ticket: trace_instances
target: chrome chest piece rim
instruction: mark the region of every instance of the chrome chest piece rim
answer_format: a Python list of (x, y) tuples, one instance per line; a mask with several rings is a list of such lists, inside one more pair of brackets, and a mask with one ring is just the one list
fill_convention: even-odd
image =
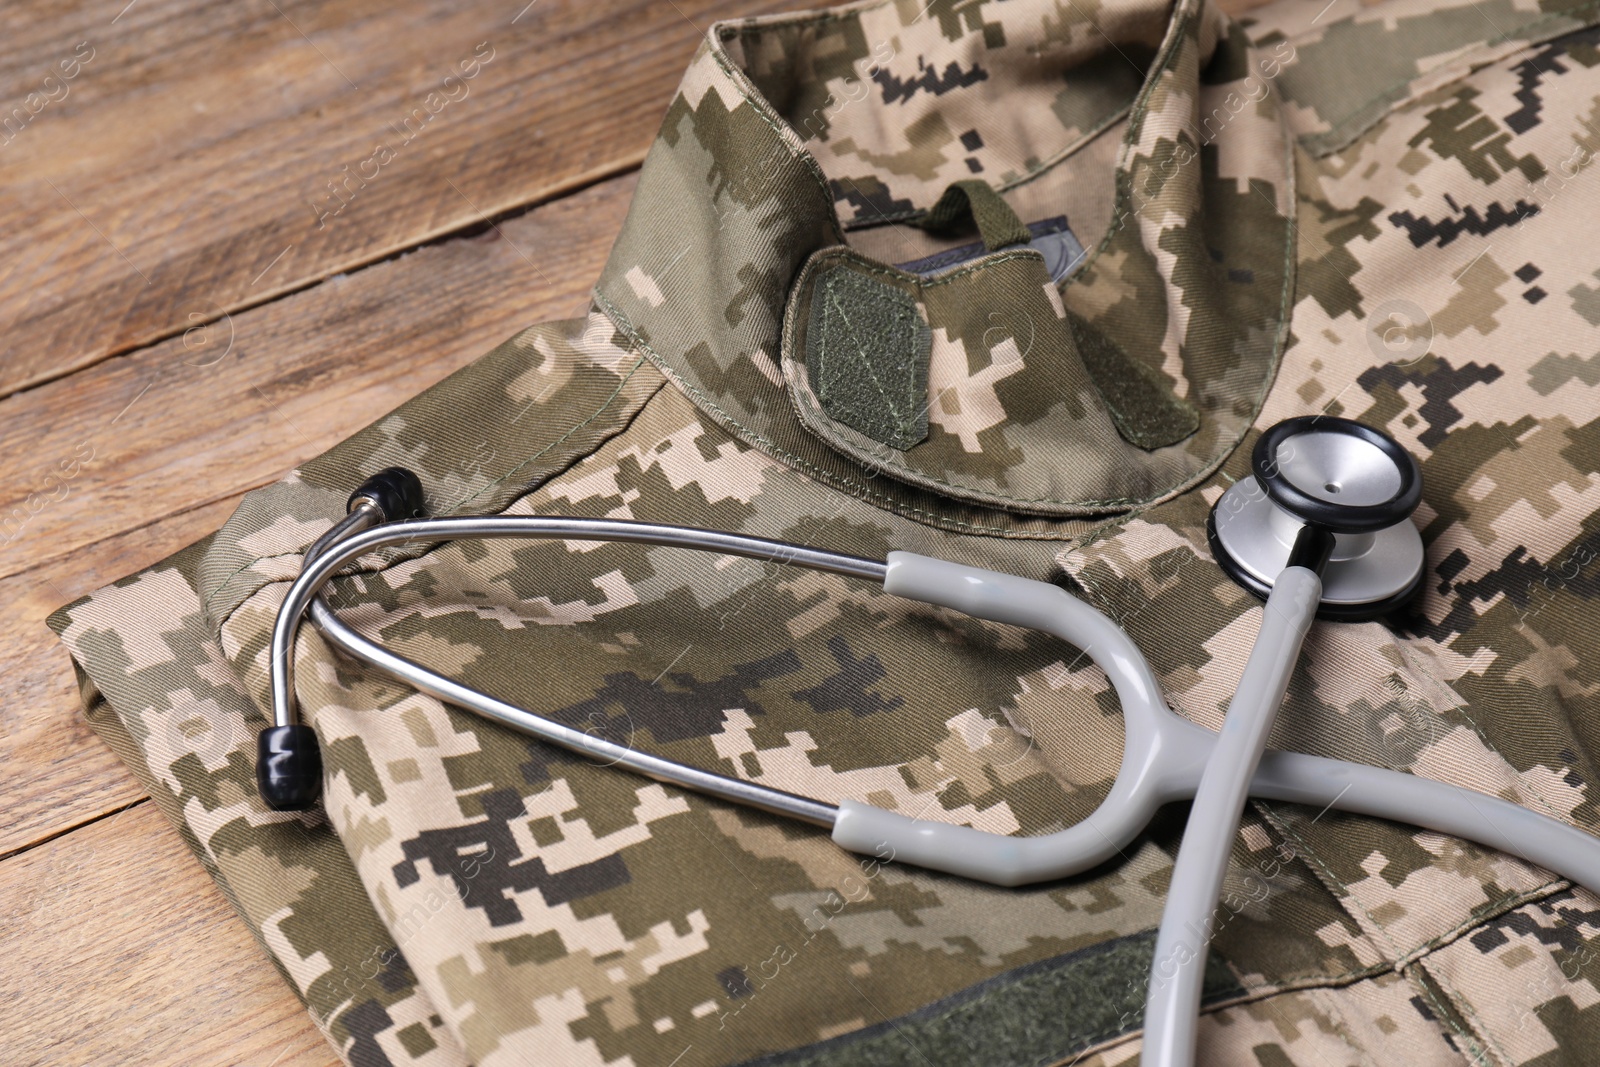
[(1235, 582), (1264, 599), (1288, 561), (1297, 533), (1307, 525), (1321, 526), (1334, 534), (1334, 546), (1323, 574), (1323, 594), (1317, 617), (1348, 622), (1377, 618), (1407, 604), (1420, 585), (1426, 559), (1422, 539), (1410, 517), (1420, 501), (1421, 476), (1415, 460), (1390, 436), (1352, 420), (1328, 416), (1309, 416), (1280, 421), (1261, 435), (1252, 454), (1252, 476), (1236, 483), (1216, 502), (1207, 521), (1208, 539), (1217, 562)]

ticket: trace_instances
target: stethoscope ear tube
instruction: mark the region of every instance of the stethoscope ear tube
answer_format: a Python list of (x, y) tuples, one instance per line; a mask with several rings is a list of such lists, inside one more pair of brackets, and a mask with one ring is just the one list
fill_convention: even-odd
[[(311, 547), (277, 614), (269, 651), (274, 725), (263, 731), (258, 741), (257, 783), (262, 800), (275, 810), (304, 810), (314, 805), (320, 793), (321, 763), (315, 732), (299, 723), (293, 692), (293, 651), (300, 620), (318, 606), (330, 630), (343, 629), (321, 600), (320, 589), (339, 569), (366, 553), (389, 545), (480, 538), (564, 539), (615, 541), (684, 547), (787, 564), (881, 582), (887, 566), (882, 562), (806, 546), (714, 530), (608, 519), (499, 515), (384, 521), (390, 508), (412, 513), (422, 505), (421, 485), (409, 471), (392, 467), (364, 481), (350, 497), (348, 514)], [(832, 826), (835, 808), (831, 805), (654, 757), (529, 713), (436, 674), (368, 642), (365, 660), (419, 689), (547, 741), (686, 788), (819, 825)], [(361, 639), (347, 630), (352, 646)]]
[[(295, 721), (290, 694), (292, 687), (292, 636), (280, 652), (278, 634), (286, 625), (285, 612), (280, 610), (275, 626), (271, 678), (276, 722), (258, 735), (256, 774), (259, 795), (272, 810), (303, 811), (314, 807), (321, 793), (323, 767), (318, 742), (313, 729)], [(315, 542), (305, 555), (303, 569), (310, 566), (322, 553), (354, 533), (386, 521), (411, 518), (425, 514), (425, 495), (419, 478), (405, 467), (388, 467), (368, 477), (353, 490), (347, 502), (347, 515)]]

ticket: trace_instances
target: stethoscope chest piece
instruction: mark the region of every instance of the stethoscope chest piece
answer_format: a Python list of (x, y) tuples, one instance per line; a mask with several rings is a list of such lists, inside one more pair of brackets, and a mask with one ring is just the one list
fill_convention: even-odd
[(1228, 576), (1263, 599), (1288, 562), (1297, 536), (1309, 524), (1333, 533), (1334, 543), (1325, 568), (1319, 617), (1347, 621), (1377, 618), (1405, 604), (1415, 592), (1423, 574), (1424, 552), (1421, 536), (1409, 518), (1420, 500), (1421, 476), (1414, 458), (1391, 437), (1355, 421), (1330, 416), (1304, 416), (1275, 424), (1259, 438), (1252, 456), (1253, 476), (1236, 482), (1214, 505), (1207, 524), (1212, 552)]

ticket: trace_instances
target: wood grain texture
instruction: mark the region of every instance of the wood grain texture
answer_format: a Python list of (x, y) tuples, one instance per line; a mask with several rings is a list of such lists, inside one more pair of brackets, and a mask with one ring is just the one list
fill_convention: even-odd
[(327, 448), (527, 325), (584, 313), (590, 287), (626, 211), (634, 180), (631, 175), (594, 187), (469, 238), (452, 239), (352, 274), (337, 276), (306, 291), (0, 401), (0, 469), (10, 473), (0, 484), (0, 577), (17, 573), (117, 532), (262, 484)]
[[(270, 482), (432, 384), (526, 325), (585, 312), (588, 289), (621, 222), (635, 182), (631, 175), (586, 190), (475, 236), (437, 244), (238, 315), (203, 340), (177, 338), (0, 401), (1, 467), (21, 476), (0, 480), (0, 515), (27, 512), (0, 556), (0, 664), (8, 693), (0, 711), (0, 805), (8, 812), (0, 833), (0, 855), (124, 804), (138, 787), (78, 717), (69, 660), (42, 621), (49, 612), (84, 593), (153, 562), (222, 525), (242, 491)], [(71, 478), (61, 473), (60, 458), (89, 455)], [(43, 492), (45, 500), (35, 511), (26, 494)]]
[[(36, 385), (0, 401), (0, 853), (0, 901), (0, 1060), (7, 1064), (323, 1066), (338, 1060), (245, 928), (160, 814), (140, 799), (141, 787), (82, 721), (67, 655), (41, 621), (57, 605), (151, 563), (221, 525), (244, 491), (277, 478), (529, 323), (580, 313), (632, 193), (632, 176), (580, 184), (629, 169), (641, 156), (698, 35), (711, 19), (789, 5), (695, 1), (444, 5), (410, 0), (251, 0), (235, 5), (116, 0), (108, 9), (26, 0), (0, 15), (0, 120), (85, 40), (95, 51), (64, 95), (0, 136), (0, 393)], [(496, 47), (465, 98), (449, 103), (334, 216), (325, 185), (371, 156), (374, 144), (483, 40)], [(504, 209), (552, 198), (552, 203), (472, 235), (429, 241)], [(1261, 0), (1227, 0), (1236, 13)]]
[(139, 0), (112, 21), (121, 5), (29, 3), (6, 5), (0, 72), (0, 156), (6, 175), (0, 201), (0, 395), (78, 369), (502, 212), (629, 169), (640, 161), (702, 31), (714, 19), (783, 6), (777, 2), (605, 0), (499, 0), (447, 5), (419, 0), (263, 0), (234, 4)]
[(197, 1067), (324, 1067), (339, 1060), (227, 901), (156, 808), (148, 800), (0, 864), (0, 1001), (6, 1005), (0, 1040), (9, 1067), (63, 1064), (83, 1065), (182, 1064)]
[(92, 731), (81, 712), (74, 673), (66, 650), (44, 623), (47, 616), (62, 604), (154, 563), (216, 529), (231, 513), (240, 496), (235, 495), (105, 539), (23, 573), (0, 580), (0, 678), (5, 678), (5, 697), (0, 710), (0, 796), (6, 815), (0, 830), (0, 855), (15, 851), (143, 797), (142, 786)]

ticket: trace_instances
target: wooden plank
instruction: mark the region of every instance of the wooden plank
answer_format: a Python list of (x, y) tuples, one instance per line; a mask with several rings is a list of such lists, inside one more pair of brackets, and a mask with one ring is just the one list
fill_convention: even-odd
[(0, 582), (0, 678), (5, 678), (5, 699), (0, 705), (0, 768), (6, 817), (0, 832), (0, 855), (32, 845), (75, 824), (95, 818), (145, 796), (143, 788), (106, 745), (99, 742), (80, 711), (74, 674), (66, 650), (44, 624), (45, 617), (62, 604), (152, 564), (216, 529), (231, 513), (240, 496), (235, 495), (114, 536)]
[(227, 901), (155, 807), (147, 801), (0, 863), (0, 997), (7, 1009), (0, 1016), (0, 1045), (10, 1065), (78, 1064), (323, 1067), (340, 1061)]
[(110, 5), (29, 0), (7, 6), (0, 76), (0, 144), (7, 172), (0, 207), (0, 396), (168, 336), (517, 206), (531, 204), (638, 164), (702, 31), (713, 19), (782, 7), (782, 0), (593, 0), (581, 4), (503, 0), (448, 4), (419, 0), (284, 0), (236, 5), (160, 0)]
[[(68, 659), (41, 620), (70, 599), (149, 564), (222, 525), (243, 490), (268, 483), (409, 398), (527, 324), (584, 312), (588, 289), (622, 220), (635, 180), (630, 174), (511, 220), (477, 237), (449, 240), (232, 317), (227, 329), (203, 338), (177, 338), (0, 401), (0, 468), (18, 473), (0, 485), (0, 532), (16, 534), (0, 556), (0, 671), (8, 690), (0, 715), (0, 802), (8, 813), (0, 835), (0, 855), (125, 804), (138, 787), (79, 718)], [(59, 463), (87, 456), (69, 477)], [(25, 515), (7, 525), (19, 502)]]
[[(105, 7), (32, 2), (8, 7), (8, 47), (0, 57), (0, 101), (9, 124), (0, 130), (9, 179), (0, 199), (0, 319), (5, 326), (0, 396), (160, 339), (518, 205), (529, 204), (632, 166), (640, 159), (698, 34), (712, 19), (784, 7), (782, 0), (691, 0), (665, 5), (638, 0), (599, 0), (584, 4), (490, 4), (450, 5), (382, 0), (221, 5), (143, 0), (108, 20)], [(1229, 0), (1231, 9), (1253, 7), (1260, 0)]]
[(0, 486), (0, 577), (16, 573), (123, 530), (260, 485), (331, 446), (526, 325), (585, 312), (589, 290), (625, 213), (635, 179), (630, 174), (532, 212), (472, 238), (453, 239), (327, 282), (303, 292), (0, 401), (0, 468), (13, 473)]

